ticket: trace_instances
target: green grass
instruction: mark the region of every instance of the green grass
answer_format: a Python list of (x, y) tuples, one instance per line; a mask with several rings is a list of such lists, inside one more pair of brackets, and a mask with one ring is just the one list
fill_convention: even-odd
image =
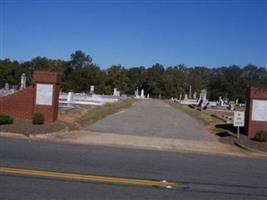
[(87, 113), (82, 116), (81, 117), (81, 123), (87, 125), (95, 122), (107, 116), (115, 113), (125, 108), (131, 107), (137, 100), (131, 99), (129, 100), (121, 100), (117, 102), (110, 104), (110, 103), (103, 106), (97, 107), (93, 109), (88, 111)]
[(170, 100), (165, 100), (165, 104), (166, 103), (178, 110), (182, 111), (186, 113), (192, 117), (196, 119), (205, 125), (208, 125), (217, 121), (217, 119), (216, 119), (210, 115), (204, 112), (194, 109), (191, 108), (186, 105), (184, 105), (174, 102)]

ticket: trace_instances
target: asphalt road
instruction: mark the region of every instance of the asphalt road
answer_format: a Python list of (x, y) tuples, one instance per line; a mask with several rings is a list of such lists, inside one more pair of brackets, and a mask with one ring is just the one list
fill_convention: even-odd
[(212, 135), (207, 133), (199, 122), (186, 114), (173, 108), (166, 104), (162, 101), (156, 100), (146, 100), (142, 101), (138, 101), (134, 106), (100, 120), (94, 124), (89, 126), (88, 129), (95, 132), (113, 133), (144, 136), (162, 137), (182, 139), (211, 141), (216, 139)]
[(64, 180), (52, 177), (46, 178), (23, 175), (16, 175), (0, 173), (0, 199), (25, 199), (29, 200), (34, 199), (73, 199), (77, 200), (82, 199), (151, 199), (210, 199), (214, 200), (227, 199), (267, 199), (267, 159), (259, 158), (245, 158), (175, 153), (154, 151), (134, 150), (114, 148), (79, 145), (64, 144), (0, 138), (0, 166), (66, 172), (118, 177), (146, 179), (153, 180), (166, 180), (178, 183), (178, 187), (171, 189), (127, 185), (126, 184), (94, 182), (90, 181)]

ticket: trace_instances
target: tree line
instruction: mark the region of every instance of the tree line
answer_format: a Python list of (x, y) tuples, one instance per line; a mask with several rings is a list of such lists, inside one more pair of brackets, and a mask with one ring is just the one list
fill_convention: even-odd
[(259, 67), (251, 64), (241, 67), (236, 65), (213, 68), (205, 66), (187, 67), (182, 64), (165, 67), (161, 64), (157, 63), (150, 67), (138, 66), (139, 67), (126, 68), (120, 65), (113, 65), (106, 69), (101, 69), (99, 65), (95, 64), (90, 56), (79, 50), (70, 55), (70, 60), (66, 61), (58, 59), (49, 59), (45, 57), (37, 57), (25, 62), (12, 61), (8, 59), (0, 60), (0, 83), (2, 87), (6, 82), (12, 85), (19, 85), (21, 73), (25, 73), (27, 77), (27, 84), (31, 84), (32, 80), (32, 74), (34, 70), (42, 70), (59, 72), (61, 76), (61, 87), (64, 92), (70, 91), (77, 92), (89, 92), (90, 85), (94, 85), (96, 94), (112, 94), (115, 87), (123, 94), (133, 95), (136, 88), (144, 89), (145, 93), (149, 93), (151, 97), (165, 97), (163, 98), (177, 97), (181, 94), (188, 94), (190, 85), (192, 86), (192, 93), (196, 91), (199, 95), (200, 90), (206, 88), (208, 91), (208, 98), (211, 100), (217, 100), (219, 96), (233, 100), (238, 99), (245, 102), (247, 89), (251, 86), (262, 87), (267, 87), (267, 70), (263, 67)]

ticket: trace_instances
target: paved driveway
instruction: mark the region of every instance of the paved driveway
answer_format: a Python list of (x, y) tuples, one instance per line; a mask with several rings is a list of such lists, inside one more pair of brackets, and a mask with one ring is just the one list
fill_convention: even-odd
[(133, 107), (121, 111), (117, 113), (107, 117), (91, 125), (88, 128), (90, 131), (108, 133), (112, 133), (132, 135), (145, 136), (161, 137), (181, 139), (196, 140), (205, 140), (211, 141), (216, 140), (214, 136), (206, 132), (201, 124), (197, 121), (191, 117), (184, 113), (173, 108), (166, 104), (162, 101), (156, 100), (146, 100), (137, 102)]

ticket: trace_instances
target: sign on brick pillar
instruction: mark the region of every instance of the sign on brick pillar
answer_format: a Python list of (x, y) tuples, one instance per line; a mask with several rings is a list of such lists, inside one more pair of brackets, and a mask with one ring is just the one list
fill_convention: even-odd
[(246, 128), (248, 135), (250, 139), (254, 138), (257, 132), (261, 130), (267, 131), (267, 88), (259, 88), (251, 87), (249, 91), (247, 102), (246, 113)]
[(35, 94), (34, 97), (35, 97), (34, 102), (34, 112), (40, 112), (44, 114), (45, 120), (49, 122), (53, 122), (57, 120), (58, 112), (58, 105), (60, 86), (60, 78), (59, 74), (55, 72), (35, 71), (33, 75), (34, 81)]

